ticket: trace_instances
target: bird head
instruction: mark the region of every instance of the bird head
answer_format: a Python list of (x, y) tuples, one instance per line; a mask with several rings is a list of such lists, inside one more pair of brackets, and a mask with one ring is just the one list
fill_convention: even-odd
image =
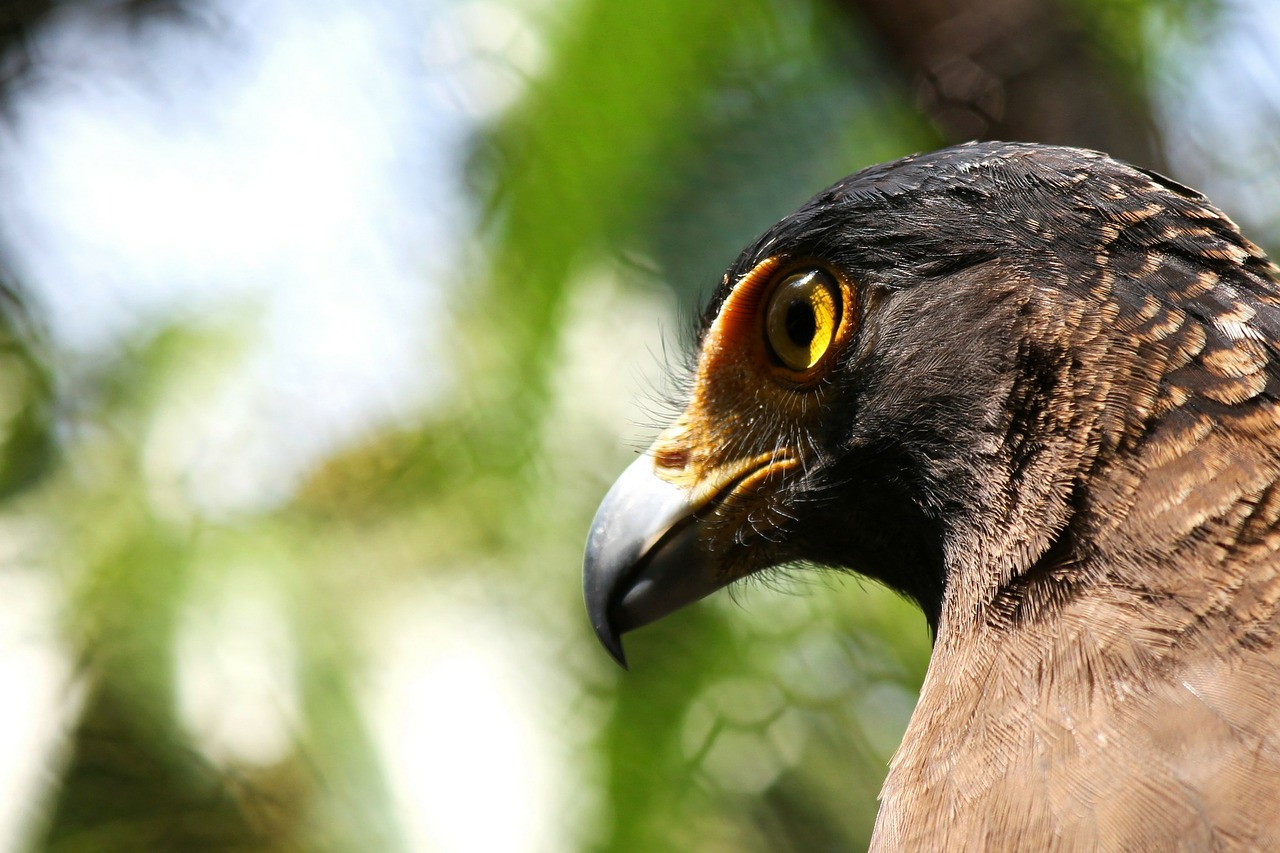
[[(1197, 420), (1210, 404), (1243, 416), (1268, 405), (1269, 355), (1249, 354), (1280, 333), (1273, 268), (1198, 192), (1093, 152), (1024, 144), (982, 142), (865, 169), (825, 190), (748, 246), (725, 274), (701, 319), (694, 374), (685, 410), (617, 480), (598, 510), (585, 548), (584, 589), (591, 622), (604, 646), (622, 663), (620, 636), (758, 571), (797, 562), (856, 572), (882, 581), (919, 602), (936, 634), (952, 618), (1008, 618), (1059, 599), (1089, 579), (1058, 570), (1083, 561), (1081, 549), (1106, 546), (1097, 533), (1099, 492), (1110, 488), (1127, 514), (1136, 505), (1141, 469), (1160, 453), (1158, 437)], [(1213, 370), (1214, 352), (1225, 353), (1237, 370)]]

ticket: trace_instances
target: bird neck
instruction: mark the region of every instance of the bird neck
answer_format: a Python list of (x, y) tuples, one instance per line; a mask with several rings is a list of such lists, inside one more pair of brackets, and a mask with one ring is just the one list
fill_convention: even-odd
[[(1037, 558), (1014, 536), (1000, 536), (993, 526), (970, 534), (969, 552), (957, 545), (948, 552), (949, 578), (984, 577), (986, 583), (948, 587), (932, 657), (917, 707), (882, 793), (876, 850), (928, 846), (919, 840), (950, 836), (956, 803), (988, 803), (990, 809), (1012, 809), (1021, 796), (1027, 815), (1051, 799), (1045, 768), (1051, 766), (1059, 779), (1073, 778), (1073, 759), (1092, 766), (1118, 755), (1117, 774), (1132, 766), (1133, 747), (1120, 743), (1125, 736), (1140, 744), (1158, 722), (1144, 711), (1149, 695), (1184, 697), (1202, 712), (1207, 683), (1231, 706), (1248, 703), (1222, 682), (1247, 655), (1276, 647), (1280, 633), (1280, 427), (1265, 429), (1244, 441), (1245, 422), (1216, 418), (1206, 430), (1193, 410), (1166, 420), (1092, 470), (1087, 489), (1075, 489), (1069, 504), (1073, 513)], [(981, 778), (957, 774), (957, 768), (977, 769)], [(1163, 718), (1164, 725), (1176, 725), (1177, 714)], [(1259, 669), (1241, 677), (1259, 679)]]
[[(1144, 303), (1046, 300), (1034, 295), (1020, 306), (1016, 338), (1024, 342), (1006, 367), (1004, 387), (977, 409), (988, 441), (967, 441), (976, 451), (950, 468), (969, 473), (948, 492), (963, 496), (946, 516), (954, 520), (944, 537), (944, 590), (937, 636), (963, 635), (978, 626), (1005, 628), (1048, 617), (1076, 598), (1127, 595), (1144, 600), (1176, 598), (1194, 610), (1215, 596), (1214, 587), (1240, 583), (1231, 573), (1258, 571), (1272, 575), (1280, 539), (1280, 367), (1272, 350), (1256, 342), (1260, 335), (1167, 303), (1156, 314), (1139, 310)], [(1192, 588), (1180, 567), (1192, 566), (1200, 587)]]
[(1229, 418), (1211, 417), (1188, 406), (1106, 438), (1097, 432), (1085, 447), (1047, 441), (1028, 465), (1046, 467), (1035, 479), (1048, 485), (1040, 490), (1012, 489), (1012, 478), (994, 481), (990, 493), (1009, 496), (1004, 504), (969, 513), (949, 533), (945, 550), (946, 582), (937, 635), (962, 643), (976, 631), (1006, 631), (1055, 620), (1065, 609), (1111, 604), (1146, 613), (1152, 622), (1175, 634), (1204, 624), (1206, 615), (1233, 620), (1242, 606), (1274, 620), (1280, 592), (1280, 406), (1270, 405)]

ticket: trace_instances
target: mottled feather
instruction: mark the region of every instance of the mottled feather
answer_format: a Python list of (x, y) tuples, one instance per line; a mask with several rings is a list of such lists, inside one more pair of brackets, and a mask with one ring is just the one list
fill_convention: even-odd
[[(989, 210), (987, 226), (969, 224), (992, 258), (977, 260), (978, 274), (937, 276), (920, 257), (899, 252), (886, 279), (905, 270), (916, 278), (902, 294), (945, 288), (955, 301), (970, 287), (1018, 304), (1014, 382), (1001, 387), (1004, 439), (983, 472), (986, 497), (968, 531), (952, 538), (935, 652), (918, 706), (884, 789), (875, 849), (1280, 850), (1280, 559), (1280, 293), (1275, 266), (1204, 198), (1182, 186), (1094, 154), (1022, 146), (973, 146), (893, 183), (893, 192), (938, 193), (929, 183), (967, 185), (949, 190)], [(856, 177), (836, 193), (865, 194), (868, 179)]]
[[(689, 405), (607, 495), (590, 535), (584, 571), (588, 609), (604, 645), (621, 660), (619, 634), (755, 572), (798, 560), (875, 577), (920, 603), (934, 633), (934, 651), (920, 699), (883, 787), (874, 850), (1280, 850), (1280, 283), (1276, 266), (1202, 195), (1173, 181), (1088, 150), (982, 142), (871, 167), (826, 189), (752, 243), (729, 269), (703, 316)], [(826, 298), (844, 305), (839, 332), (808, 373), (787, 373), (761, 339), (761, 310), (798, 269), (827, 282)]]

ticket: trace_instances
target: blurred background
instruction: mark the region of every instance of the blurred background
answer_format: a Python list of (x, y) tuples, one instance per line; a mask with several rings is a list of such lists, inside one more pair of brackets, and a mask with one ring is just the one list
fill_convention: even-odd
[(0, 850), (837, 851), (865, 847), (885, 766), (909, 716), (930, 650), (923, 618), (874, 584), (812, 573), (714, 598), (627, 638), (632, 673), (617, 669), (592, 637), (580, 599), (581, 545), (605, 489), (671, 414), (691, 318), (741, 245), (828, 183), (873, 162), (972, 138), (1022, 139), (1097, 147), (1205, 190), (1259, 243), (1280, 248), (1280, 6), (1258, 0), (2, 0), (0, 21)]

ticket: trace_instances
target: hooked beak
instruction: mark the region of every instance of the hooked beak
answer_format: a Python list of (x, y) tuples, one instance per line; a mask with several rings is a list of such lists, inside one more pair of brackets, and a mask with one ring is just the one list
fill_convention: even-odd
[(655, 472), (653, 456), (646, 454), (631, 464), (611, 487), (595, 515), (586, 545), (584, 561), (584, 596), (591, 623), (602, 644), (620, 665), (627, 666), (619, 634), (653, 622), (726, 586), (731, 580), (718, 571), (700, 536), (699, 505), (685, 489), (661, 479)]

